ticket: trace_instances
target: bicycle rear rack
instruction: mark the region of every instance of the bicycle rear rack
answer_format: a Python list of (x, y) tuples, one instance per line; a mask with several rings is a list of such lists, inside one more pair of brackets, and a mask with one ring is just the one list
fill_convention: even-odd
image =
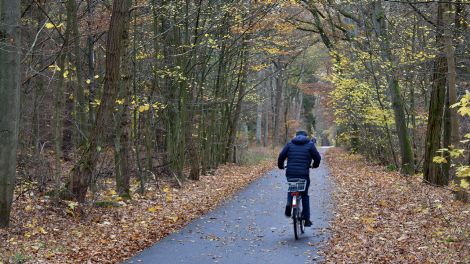
[(307, 180), (305, 179), (298, 178), (294, 178), (292, 179), (288, 179), (288, 191), (289, 193), (294, 192), (301, 192), (305, 191), (307, 183)]

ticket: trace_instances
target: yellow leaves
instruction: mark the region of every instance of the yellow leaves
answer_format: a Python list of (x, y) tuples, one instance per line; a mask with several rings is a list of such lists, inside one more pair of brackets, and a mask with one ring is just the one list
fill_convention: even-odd
[(470, 177), (470, 166), (464, 165), (457, 167), (456, 175), (459, 177)]
[(436, 156), (434, 157), (433, 158), (433, 162), (438, 164), (447, 163), (448, 163), (447, 159), (445, 157), (441, 156)]
[(286, 53), (275, 47), (266, 47), (262, 49), (269, 54), (274, 55), (280, 55)]
[(173, 200), (171, 192), (170, 194), (169, 192), (166, 196), (166, 201), (167, 203), (171, 203)]
[(140, 106), (139, 106), (138, 110), (141, 114), (142, 113), (146, 111), (150, 110), (150, 106), (149, 104), (145, 104)]
[(63, 77), (66, 78), (67, 78), (70, 72), (67, 70), (65, 70), (63, 74)]
[(47, 234), (48, 233), (43, 227), (39, 227), (38, 230), (39, 233), (43, 234)]
[(457, 149), (453, 148), (448, 151), (452, 159), (453, 158), (457, 158), (461, 156), (463, 156), (464, 152), (464, 149)]
[(139, 61), (149, 58), (151, 55), (147, 53), (145, 53), (141, 51), (139, 51), (136, 55), (135, 59)]
[(384, 207), (388, 207), (388, 204), (386, 200), (381, 200), (377, 203), (381, 206)]
[(51, 29), (55, 27), (53, 23), (48, 22), (48, 23), (45, 24), (45, 28), (47, 29)]
[(123, 99), (117, 99), (115, 102), (119, 105), (123, 105), (125, 101), (124, 97)]
[(75, 216), (75, 209), (78, 205), (78, 202), (69, 201), (68, 200), (67, 205), (66, 213), (72, 216)]
[(363, 216), (362, 218), (361, 216), (361, 222), (362, 220), (363, 224), (374, 224), (376, 220), (376, 217), (367, 216)]
[(258, 72), (269, 67), (270, 65), (265, 63), (263, 64), (257, 64), (250, 67), (251, 70), (257, 72)]
[(170, 191), (170, 190), (168, 186), (164, 186), (163, 191), (165, 193), (171, 192)]
[(461, 179), (460, 186), (461, 187), (464, 189), (468, 189), (470, 185), (469, 181), (466, 179)]
[(451, 105), (451, 109), (452, 108), (460, 106), (459, 110), (458, 108), (458, 113), (463, 116), (467, 115), (470, 116), (470, 92), (466, 90), (466, 94), (461, 98), (460, 102)]
[(167, 203), (171, 203), (173, 200), (172, 193), (171, 193), (169, 188), (168, 186), (164, 186), (163, 191), (165, 194), (165, 199)]
[(25, 208), (25, 211), (28, 212), (32, 211), (33, 210), (32, 206), (28, 204)]
[(90, 103), (92, 106), (96, 107), (100, 105), (101, 104), (101, 100), (99, 99), (94, 99), (94, 102)]
[(40, 249), (40, 245), (33, 245), (29, 247), (31, 248), (34, 252), (36, 252)]
[(51, 29), (56, 28), (54, 27), (61, 28), (65, 26), (63, 25), (65, 24), (61, 23), (60, 24), (56, 26), (52, 23), (51, 22), (47, 22), (45, 25), (46, 30), (47, 29)]
[(166, 216), (165, 218), (172, 221), (173, 222), (175, 222), (179, 219), (178, 216)]
[(56, 71), (61, 71), (61, 68), (55, 64), (51, 65), (48, 67), (48, 68), (55, 72)]
[(86, 82), (87, 84), (91, 84), (91, 80), (89, 79), (87, 79)]
[(45, 235), (48, 234), (44, 227), (37, 227), (33, 229), (31, 230), (33, 231), (28, 231), (24, 233), (23, 237), (27, 239), (28, 239), (34, 236), (34, 235), (41, 234)]
[(462, 107), (458, 109), (458, 113), (463, 116), (467, 115), (470, 116), (470, 107)]
[(456, 103), (451, 105), (450, 108), (454, 108), (461, 105), (461, 103), (459, 102)]
[(154, 206), (156, 207), (151, 207), (146, 210), (149, 212), (155, 212), (162, 209), (162, 207), (160, 206)]
[(165, 107), (164, 105), (158, 102), (154, 102), (156, 103), (152, 104), (152, 106), (155, 110), (160, 109), (164, 109)]

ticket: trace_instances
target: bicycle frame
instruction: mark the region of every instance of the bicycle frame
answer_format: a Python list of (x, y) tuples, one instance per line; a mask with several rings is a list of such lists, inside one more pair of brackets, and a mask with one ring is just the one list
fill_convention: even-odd
[(306, 187), (306, 179), (290, 179), (288, 182), (289, 187), (288, 191), (289, 195), (292, 213), (291, 213), (293, 221), (295, 239), (299, 239), (300, 233), (304, 233), (304, 221), (302, 218), (302, 197), (301, 192), (305, 191)]

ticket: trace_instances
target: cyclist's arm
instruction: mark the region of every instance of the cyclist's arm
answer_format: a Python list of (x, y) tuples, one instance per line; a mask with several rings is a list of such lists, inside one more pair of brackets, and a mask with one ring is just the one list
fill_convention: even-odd
[(286, 145), (280, 153), (278, 159), (278, 168), (280, 169), (284, 169), (284, 161), (286, 160), (289, 147), (289, 144), (286, 144)]
[(320, 164), (321, 158), (321, 157), (314, 144), (312, 142), (311, 146), (312, 145), (310, 149), (309, 149), (311, 157), (313, 161), (312, 168), (318, 168)]

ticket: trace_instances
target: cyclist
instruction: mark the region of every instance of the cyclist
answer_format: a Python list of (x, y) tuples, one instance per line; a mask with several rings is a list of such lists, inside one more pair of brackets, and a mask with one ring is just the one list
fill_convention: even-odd
[[(310, 211), (308, 189), (310, 184), (309, 171), (309, 167), (318, 168), (320, 164), (321, 157), (314, 144), (307, 136), (306, 132), (302, 130), (298, 130), (295, 137), (288, 143), (285, 146), (278, 156), (278, 165), (279, 169), (284, 169), (284, 162), (287, 158), (287, 163), (286, 178), (301, 178), (307, 180), (306, 190), (302, 194), (302, 204), (303, 206), (302, 217), (305, 221), (305, 226), (308, 227), (312, 225), (310, 218)], [(291, 204), (290, 202), (291, 198), (288, 193), (288, 201), (285, 210), (285, 215), (289, 218), (291, 215)], [(313, 159), (313, 164), (311, 165)]]

